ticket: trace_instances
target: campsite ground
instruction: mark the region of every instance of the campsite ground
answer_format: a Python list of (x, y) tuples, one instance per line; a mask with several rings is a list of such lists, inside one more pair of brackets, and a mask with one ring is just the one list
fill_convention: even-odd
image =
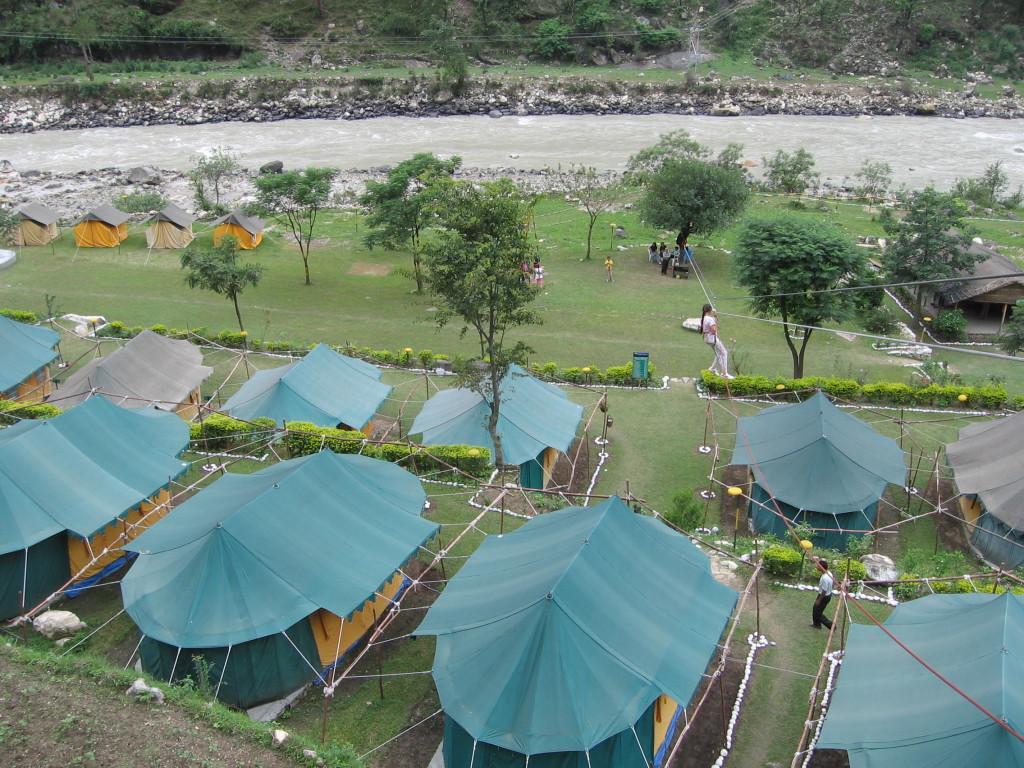
[[(710, 362), (706, 346), (678, 326), (711, 295), (723, 311), (722, 324), (738, 371), (788, 375), (790, 362), (778, 329), (747, 318), (729, 278), (730, 233), (698, 244), (697, 256), (704, 281), (663, 279), (647, 261), (643, 244), (670, 234), (645, 230), (628, 209), (607, 217), (631, 232), (626, 251), (616, 251), (616, 283), (604, 283), (600, 258), (581, 262), (585, 215), (558, 199), (544, 199), (538, 208), (537, 227), (548, 278), (537, 304), (546, 324), (520, 334), (537, 349), (534, 361), (607, 367), (628, 362), (633, 350), (649, 351), (658, 373), (673, 378), (668, 389), (608, 390), (613, 425), (595, 492), (635, 495), (655, 510), (665, 511), (675, 492), (719, 491), (706, 505), (708, 524), (721, 528), (715, 538), (731, 539), (734, 517), (721, 492), (737, 417), (755, 413), (760, 405), (732, 400), (700, 400), (690, 379)], [(396, 272), (408, 256), (362, 249), (360, 218), (349, 212), (330, 212), (323, 234), (329, 242), (312, 256), (314, 286), (302, 286), (300, 258), (274, 230), (254, 256), (268, 268), (263, 285), (243, 295), (243, 312), (254, 337), (278, 341), (313, 342), (470, 354), (474, 349), (453, 330), (435, 330), (429, 298), (409, 293), (411, 284)], [(279, 764), (222, 729), (211, 729), (190, 709), (181, 718), (148, 716), (145, 735), (109, 726), (129, 719), (120, 703), (122, 681), (89, 683), (69, 665), (43, 675), (39, 665), (16, 664), (0, 652), (5, 699), (0, 714), (0, 754), (7, 745), (34, 747), (18, 768), (72, 764), (173, 766)], [(121, 249), (76, 250), (65, 241), (53, 249), (30, 251), (5, 276), (4, 306), (41, 310), (45, 294), (55, 295), (65, 311), (149, 326), (231, 328), (234, 314), (222, 298), (184, 288), (175, 253), (146, 253), (137, 228)], [(766, 578), (748, 604), (735, 638), (734, 659), (745, 657), (744, 637), (758, 626), (776, 644), (760, 655), (729, 762), (731, 768), (789, 765), (807, 713), (807, 697), (826, 637), (807, 628), (810, 594), (773, 585)], [(327, 707), (327, 739), (351, 742), (357, 755), (365, 754), (435, 713), (438, 704), (428, 675), (433, 640), (404, 638), (384, 645), (380, 658), (367, 654), (357, 671), (389, 673), (382, 700), (376, 679), (349, 682)], [(879, 431), (903, 441), (923, 491), (938, 447), (953, 439), (970, 414), (930, 414), (868, 408), (857, 413)], [(902, 381), (910, 375), (903, 364), (874, 351), (866, 341), (815, 333), (808, 354), (808, 373)], [(134, 628), (120, 610), (118, 590), (114, 586), (71, 605), (97, 630), (87, 647), (123, 667), (135, 646)], [(934, 556), (935, 526), (929, 519), (904, 525), (881, 545), (919, 572), (968, 573), (967, 556), (941, 545)], [(366, 758), (371, 765), (404, 768), (424, 766), (438, 739), (440, 718), (434, 718)], [(384, 379), (397, 387), (384, 413), (407, 429), (426, 394), (445, 380), (394, 369)], [(715, 691), (694, 727), (701, 735), (686, 744), (675, 766), (710, 765), (721, 744), (721, 704)], [(1001, 377), (1012, 395), (1024, 392), (1024, 372), (1016, 363), (943, 353), (971, 384)], [(479, 513), (466, 503), (471, 492), (430, 485), (431, 517), (443, 524), (447, 542)], [(216, 351), (207, 357), (217, 370), (205, 394), (225, 399), (241, 381), (245, 365), (270, 367), (282, 359), (253, 356), (243, 363), (235, 351)], [(324, 699), (314, 690), (278, 725), (318, 745), (323, 724)], [(879, 234), (877, 223), (858, 206), (813, 212), (855, 234)], [(490, 513), (451, 554), (466, 557), (486, 535), (518, 525), (518, 518)], [(890, 499), (892, 521), (923, 511), (935, 496), (894, 493)], [(94, 355), (96, 342), (64, 337), (65, 360)], [(599, 393), (582, 389), (569, 395), (592, 412)], [(726, 708), (738, 681), (736, 660), (727, 663)], [(399, 639), (418, 622), (418, 612), (410, 611), (393, 633)], [(987, 230), (1010, 241), (1008, 224), (992, 223)], [(609, 249), (608, 229), (596, 244), (598, 257)], [(254, 471), (261, 461), (235, 464), (233, 471)], [(96, 747), (99, 722), (111, 748)], [(451, 576), (461, 560), (448, 559), (444, 576)], [(703, 444), (718, 446), (717, 457), (697, 450)], [(246, 752), (236, 763), (224, 757), (237, 748)], [(144, 751), (154, 744), (164, 745), (158, 758)], [(943, 529), (940, 544), (959, 545)], [(754, 203), (759, 207), (780, 204), (767, 197)], [(541, 504), (541, 498), (524, 497), (524, 504)], [(213, 707), (218, 719), (231, 715)]]

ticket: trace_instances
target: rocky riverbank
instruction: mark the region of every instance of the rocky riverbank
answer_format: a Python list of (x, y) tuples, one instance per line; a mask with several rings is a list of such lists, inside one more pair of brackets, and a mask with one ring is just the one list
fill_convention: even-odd
[(579, 115), (650, 114), (851, 116), (864, 115), (925, 115), (955, 118), (979, 117), (1024, 118), (1024, 101), (1012, 86), (1005, 86), (999, 99), (979, 98), (971, 81), (960, 91), (922, 91), (909, 82), (867, 76), (857, 83), (803, 83), (798, 80), (719, 79), (715, 76), (662, 83), (546, 78), (477, 77), (461, 95), (437, 87), (433, 79), (425, 77), (391, 78), (324, 75), (304, 78), (249, 77), (223, 80), (149, 81), (125, 78), (103, 83), (69, 81), (34, 86), (0, 86), (0, 134), (78, 128), (197, 124), (228, 121), (261, 122), (303, 118), (358, 119), (378, 117), (431, 117), (457, 115)]

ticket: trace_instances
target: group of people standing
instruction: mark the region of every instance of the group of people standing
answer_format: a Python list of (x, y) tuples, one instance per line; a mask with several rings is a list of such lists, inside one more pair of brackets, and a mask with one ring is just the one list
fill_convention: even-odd
[(525, 283), (531, 283), (538, 287), (543, 287), (544, 276), (545, 272), (538, 256), (533, 261), (532, 267), (529, 262), (525, 261), (521, 263), (521, 280)]
[(649, 263), (660, 265), (661, 275), (668, 275), (670, 267), (681, 262), (688, 264), (691, 260), (693, 253), (692, 249), (688, 246), (685, 239), (670, 251), (664, 241), (659, 245), (656, 241), (649, 246)]

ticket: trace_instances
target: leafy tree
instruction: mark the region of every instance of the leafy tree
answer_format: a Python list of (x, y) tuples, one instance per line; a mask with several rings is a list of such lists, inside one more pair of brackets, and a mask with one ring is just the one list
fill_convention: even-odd
[(954, 186), (953, 193), (958, 197), (984, 207), (995, 207), (1001, 204), (1009, 187), (1009, 177), (1003, 166), (1004, 161), (1000, 160), (986, 167), (981, 177), (974, 179), (957, 179)]
[(594, 167), (571, 165), (567, 171), (561, 172), (570, 194), (578, 198), (580, 205), (588, 214), (587, 246), (585, 259), (589, 260), (591, 256), (593, 231), (598, 218), (613, 207), (620, 198), (621, 190), (618, 185), (610, 183), (598, 173)]
[(98, 34), (97, 22), (84, 12), (88, 9), (83, 8), (80, 0), (73, 0), (70, 6), (70, 13), (68, 19), (70, 23), (70, 31), (81, 51), (89, 82), (95, 81), (93, 67), (94, 59), (92, 51), (92, 43)]
[(728, 169), (696, 159), (667, 160), (658, 172), (652, 176), (638, 205), (642, 218), (654, 226), (679, 230), (679, 237), (684, 241), (691, 235), (709, 235), (715, 231), (730, 224), (742, 211), (749, 197), (749, 188), (738, 168)]
[(244, 330), (238, 302), (238, 297), (247, 286), (257, 287), (263, 275), (263, 267), (257, 263), (238, 264), (237, 242), (234, 237), (226, 235), (222, 238), (221, 244), (204, 250), (193, 244), (181, 255), (181, 268), (187, 270), (185, 281), (190, 288), (198, 288), (212, 291), (227, 298), (232, 301), (239, 324), (240, 330)]
[(469, 60), (458, 38), (458, 30), (450, 23), (442, 19), (437, 19), (434, 25), (423, 33), (429, 42), (431, 53), (437, 61), (437, 80), (439, 87), (447, 89), (458, 95), (465, 89), (469, 79)]
[[(858, 282), (869, 272), (866, 256), (847, 237), (830, 225), (791, 214), (769, 218), (748, 220), (741, 228), (733, 263), (736, 280), (751, 293), (750, 306), (759, 317), (781, 317), (783, 334), (792, 356), (794, 378), (803, 377), (805, 352), (814, 328), (827, 321), (844, 321), (854, 312), (856, 304), (853, 291), (830, 292), (844, 282)], [(798, 346), (791, 334), (790, 323), (807, 327)]]
[(573, 7), (573, 15), (575, 27), (579, 32), (590, 34), (597, 34), (605, 32), (611, 25), (614, 19), (608, 0), (578, 0)]
[(1002, 349), (1009, 355), (1015, 355), (1024, 349), (1024, 300), (1018, 300), (1012, 310), (1011, 316), (1004, 327), (1004, 332), (998, 337), (997, 342)]
[(568, 41), (572, 30), (555, 18), (543, 20), (537, 27), (534, 48), (535, 52), (543, 58), (556, 60), (573, 58), (575, 52)]
[(855, 190), (856, 194), (867, 198), (870, 203), (885, 196), (892, 181), (891, 175), (892, 169), (888, 163), (882, 162), (876, 162), (866, 158), (855, 175), (859, 182)]
[(380, 245), (389, 249), (408, 248), (412, 253), (414, 277), (418, 294), (423, 292), (421, 235), (428, 226), (433, 215), (429, 205), (432, 188), (428, 183), (440, 174), (450, 176), (461, 166), (461, 158), (441, 159), (430, 153), (419, 153), (390, 169), (384, 182), (367, 181), (367, 192), (358, 200), (369, 212), (366, 223), (370, 230), (363, 241), (369, 246)]
[(657, 144), (640, 150), (629, 158), (625, 174), (627, 180), (642, 187), (669, 160), (700, 160), (733, 170), (739, 169), (738, 163), (744, 146), (737, 143), (729, 143), (713, 161), (713, 153), (711, 149), (693, 139), (685, 128), (661, 135)]
[(0, 243), (5, 243), (10, 241), (15, 231), (20, 226), (20, 218), (13, 209), (10, 209), (0, 206)]
[[(895, 282), (935, 280), (953, 277), (961, 270), (972, 270), (975, 263), (984, 256), (968, 252), (972, 240), (977, 231), (966, 222), (967, 207), (964, 202), (952, 194), (939, 192), (930, 186), (912, 193), (907, 203), (907, 214), (898, 220), (888, 208), (882, 211), (881, 223), (890, 241), (881, 256), (881, 263), (889, 279)], [(915, 293), (915, 316), (921, 318), (924, 298), (930, 291), (921, 286)]]
[(780, 149), (773, 158), (762, 158), (762, 164), (765, 170), (763, 186), (770, 191), (792, 194), (800, 193), (808, 188), (817, 186), (820, 175), (812, 170), (815, 164), (813, 155), (801, 147), (792, 155), (785, 151)]
[(516, 185), (508, 178), (478, 185), (441, 176), (432, 183), (433, 210), (440, 230), (424, 246), (428, 284), (439, 301), (438, 326), (443, 327), (453, 321), (462, 321), (462, 335), (471, 329), (477, 334), (482, 359), (486, 364), (470, 366), (460, 372), (462, 383), (480, 394), (490, 407), (487, 428), (494, 444), (496, 464), (502, 466), (504, 459), (497, 427), (500, 411), (499, 384), (512, 362), (522, 362), (530, 349), (520, 341), (510, 346), (505, 334), (512, 328), (543, 322), (529, 306), (537, 294), (534, 288), (522, 278), (521, 265), (531, 260), (537, 249), (527, 227), (536, 200), (525, 200)]
[[(195, 202), (200, 209), (213, 211), (219, 214), (226, 213), (227, 209), (220, 202), (222, 190), (221, 186), (226, 177), (238, 172), (241, 168), (241, 155), (232, 151), (227, 146), (215, 147), (208, 155), (196, 155), (191, 158), (194, 168), (189, 173), (189, 178), (193, 185)], [(214, 196), (212, 201), (207, 197), (211, 188)]]
[(310, 248), (318, 215), (329, 199), (332, 181), (339, 171), (332, 168), (308, 168), (277, 174), (273, 173), (263, 174), (255, 179), (259, 207), (289, 227), (298, 245), (303, 262), (306, 286), (311, 284), (309, 265)]

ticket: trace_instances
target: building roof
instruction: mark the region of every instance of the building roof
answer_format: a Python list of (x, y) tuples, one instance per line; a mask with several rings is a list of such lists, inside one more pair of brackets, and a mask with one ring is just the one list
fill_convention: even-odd
[(119, 210), (108, 204), (104, 204), (93, 209), (79, 218), (72, 222), (73, 226), (91, 220), (99, 221), (113, 227), (118, 227), (128, 221), (130, 218), (129, 214)]
[(326, 451), (273, 465), (252, 474), (227, 474), (175, 509), (173, 513), (133, 540), (126, 548), (141, 554), (121, 584), (125, 608), (143, 633), (162, 642), (186, 648), (225, 647), (282, 631), (321, 608), (344, 618), (363, 606), (439, 527), (421, 517), (426, 495), (418, 479), (405, 469), (377, 459)]
[(874, 431), (869, 425), (836, 407), (820, 391), (801, 403), (770, 407), (753, 416), (738, 419), (732, 465), (750, 465), (757, 483), (775, 498), (796, 508), (838, 514), (860, 509), (878, 501), (887, 484), (903, 484), (906, 474), (904, 455), (895, 441)]
[(340, 354), (324, 344), (319, 344), (301, 360), (277, 368), (258, 371), (225, 403), (223, 410), (236, 418), (250, 420), (257, 417), (269, 417), (277, 423), (299, 421), (311, 422), (316, 425), (333, 427), (340, 423), (359, 429), (368, 424), (393, 388), (382, 383), (380, 370), (367, 362)]
[(946, 446), (947, 459), (953, 470), (955, 483), (962, 494), (977, 494), (987, 512), (1015, 530), (1024, 530), (1024, 475), (1021, 470), (1024, 460), (1024, 411), (1012, 415), (969, 425), (960, 430), (959, 440)]
[[(816, 748), (848, 750), (851, 768), (874, 768), (994, 766), (1017, 768), (1024, 766), (1024, 744), (908, 654), (878, 627), (851, 623), (844, 661)], [(1019, 690), (1024, 674), (1024, 598), (1008, 593), (934, 594), (899, 605), (885, 622), (886, 629), (967, 695), (1019, 733), (1024, 726), (1024, 699)]]
[(713, 579), (708, 558), (685, 537), (654, 518), (636, 514), (620, 499), (615, 496), (593, 507), (573, 507), (535, 517), (511, 534), (488, 536), (435, 601), (415, 635), (437, 635), (433, 674), (444, 711), (476, 739), (524, 754), (587, 750), (609, 737), (630, 728), (662, 692), (685, 705), (696, 691), (738, 597), (735, 591)]
[[(565, 391), (552, 384), (540, 381), (517, 365), (512, 365), (499, 386), (501, 401), (497, 430), (500, 436), (505, 460), (513, 464), (522, 464), (536, 458), (546, 448), (551, 447), (564, 452), (572, 445), (584, 408), (570, 401)], [(482, 395), (468, 388), (441, 391), (428, 400), (410, 428), (410, 434), (422, 433), (424, 445), (464, 444), (489, 448), (493, 457), (493, 442), (487, 429), (490, 407)]]
[(30, 220), (44, 226), (48, 226), (58, 221), (60, 217), (59, 213), (38, 203), (35, 202), (24, 205), (15, 212), (22, 218)]
[(186, 340), (170, 339), (147, 329), (107, 356), (91, 360), (67, 378), (48, 399), (62, 408), (68, 408), (90, 398), (94, 392), (99, 392), (118, 405), (129, 408), (137, 408), (153, 405), (164, 410), (173, 410), (182, 402), (213, 373), (213, 368), (203, 365), (203, 355), (200, 349)]
[(949, 304), (978, 297), (1009, 285), (1019, 285), (1024, 292), (1024, 270), (1005, 256), (993, 249), (973, 242), (967, 252), (974, 254), (986, 257), (975, 264), (972, 270), (959, 270), (959, 275), (981, 277), (1019, 273), (1017, 277), (1003, 277), (988, 279), (976, 279), (961, 283), (949, 283), (942, 285), (939, 289)]
[(7, 392), (46, 366), (59, 356), (55, 348), (60, 340), (59, 333), (53, 329), (21, 323), (0, 314), (0, 392)]
[(26, 548), (65, 529), (85, 539), (149, 497), (188, 469), (188, 465), (175, 457), (188, 445), (189, 427), (178, 415), (150, 410), (130, 411), (116, 407), (101, 397), (92, 400), (47, 420), (25, 420), (0, 431), (0, 552), (5, 553)]

